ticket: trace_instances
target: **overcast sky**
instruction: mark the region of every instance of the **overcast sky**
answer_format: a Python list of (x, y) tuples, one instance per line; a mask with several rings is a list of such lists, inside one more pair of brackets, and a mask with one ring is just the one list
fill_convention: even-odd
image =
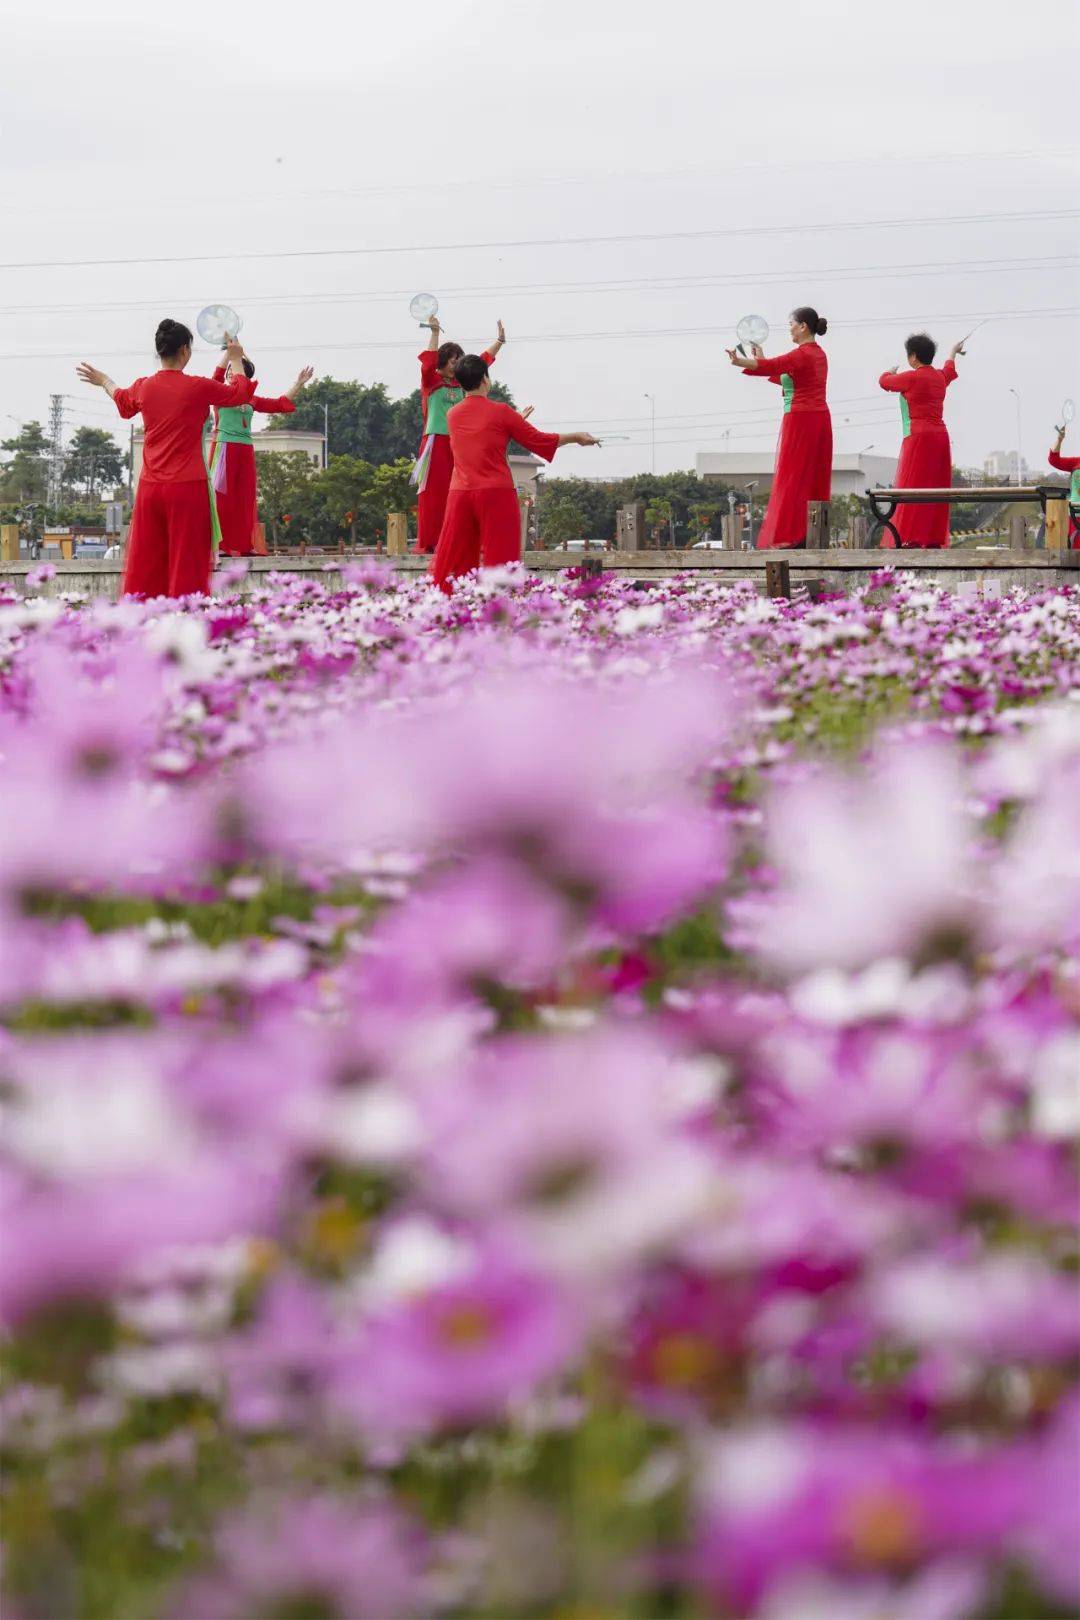
[(1022, 396), (1024, 454), (1041, 464), (1064, 396), (1080, 394), (1080, 280), (1078, 276), (1080, 9), (1073, 0), (815, 0), (656, 0), (488, 0), (157, 6), (142, 0), (52, 0), (9, 26), (1, 61), (0, 423), (47, 415), (49, 393), (69, 393), (67, 426), (108, 424), (108, 400), (76, 382), (75, 361), (90, 358), (123, 382), (153, 367), (151, 332), (164, 313), (190, 321), (208, 300), (235, 304), (263, 386), (282, 391), (301, 365), (406, 392), (416, 385), (418, 336), (405, 308), (412, 291), (436, 292), (448, 335), (478, 347), (504, 318), (510, 342), (498, 370), (540, 424), (631, 435), (598, 451), (564, 450), (556, 472), (615, 474), (649, 467), (654, 396), (657, 470), (692, 467), (698, 450), (767, 450), (777, 438), (777, 391), (734, 373), (723, 354), (739, 315), (761, 311), (774, 329), (769, 349), (787, 348), (786, 312), (807, 301), (829, 317), (830, 392), (838, 450), (896, 453), (899, 413), (875, 384), (911, 329), (928, 328), (944, 348), (987, 314), (948, 406), (956, 459), (966, 466), (1016, 442), (1016, 387)]

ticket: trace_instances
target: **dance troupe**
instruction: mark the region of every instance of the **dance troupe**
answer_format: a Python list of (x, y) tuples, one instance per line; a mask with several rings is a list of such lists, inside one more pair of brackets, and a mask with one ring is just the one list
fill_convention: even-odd
[[(251, 429), (253, 413), (288, 414), (313, 371), (305, 367), (287, 393), (276, 398), (257, 395), (253, 364), (233, 338), (212, 378), (188, 375), (194, 336), (184, 324), (166, 318), (154, 336), (160, 369), (124, 388), (89, 363), (77, 367), (81, 380), (107, 391), (125, 420), (141, 413), (144, 425), (143, 463), (132, 516), (121, 594), (143, 597), (209, 594), (215, 555), (244, 556), (256, 549), (256, 471)], [(506, 453), (513, 442), (549, 462), (563, 444), (596, 445), (601, 442), (588, 432), (557, 434), (536, 429), (524, 413), (491, 398), (490, 368), (506, 341), (502, 323), (490, 348), (475, 356), (442, 339), (438, 318), (431, 316), (429, 345), (419, 354), (424, 431), (413, 477), (418, 487), (418, 552), (432, 555), (431, 576), (440, 589), (450, 592), (454, 580), (478, 568), (520, 560), (522, 515)], [(771, 494), (757, 542), (758, 548), (797, 548), (806, 544), (808, 503), (829, 501), (833, 431), (826, 393), (828, 360), (819, 342), (828, 322), (806, 305), (790, 315), (791, 350), (771, 359), (756, 345), (726, 351), (746, 377), (764, 377), (781, 388), (784, 412)], [(907, 371), (895, 366), (879, 378), (881, 389), (898, 395), (904, 437), (894, 487), (942, 490), (951, 485), (952, 457), (942, 408), (965, 347), (958, 342), (943, 366), (935, 367), (936, 343), (926, 334), (914, 334), (906, 341)], [(949, 506), (938, 503), (902, 506), (893, 523), (904, 547), (941, 548), (949, 544)], [(1049, 455), (1049, 465), (1071, 475), (1070, 504), (1080, 504), (1080, 457), (1062, 456), (1063, 426)], [(1080, 548), (1080, 529), (1072, 522), (1069, 544)]]

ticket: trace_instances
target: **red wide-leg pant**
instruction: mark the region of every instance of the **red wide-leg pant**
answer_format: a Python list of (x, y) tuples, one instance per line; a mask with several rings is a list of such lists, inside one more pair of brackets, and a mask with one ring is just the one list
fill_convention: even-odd
[[(952, 481), (951, 445), (947, 428), (943, 425), (921, 430), (913, 429), (903, 442), (894, 484), (896, 488), (948, 488)], [(950, 507), (945, 503), (929, 505), (899, 505), (892, 521), (905, 547), (939, 548), (948, 546), (950, 535)], [(882, 532), (881, 546), (887, 549), (894, 548), (893, 537), (887, 529)]]
[(206, 479), (158, 484), (141, 478), (136, 494), (121, 594), (148, 597), (164, 596), (179, 597), (195, 593), (209, 594), (212, 569), (212, 541), (209, 484)]
[(220, 534), (220, 551), (221, 555), (244, 556), (253, 553), (257, 508), (257, 488), (255, 452), (252, 445), (227, 442), (221, 448), (224, 466), (215, 469), (215, 494)]
[(805, 544), (807, 532), (807, 505), (809, 501), (828, 501), (830, 496), (832, 449), (832, 425), (829, 411), (824, 409), (799, 412), (793, 410), (784, 416), (772, 488), (765, 517), (757, 541), (758, 549), (793, 547)]
[(479, 490), (454, 490), (449, 493), (443, 527), (431, 568), (432, 577), (442, 590), (449, 592), (452, 580), (481, 566), (495, 566), (519, 560), (521, 554), (520, 509), (516, 490), (510, 486)]
[(443, 524), (454, 466), (454, 460), (448, 435), (438, 433), (434, 436), (424, 488), (418, 496), (417, 511), (418, 538), (417, 552), (434, 553), (438, 545)]

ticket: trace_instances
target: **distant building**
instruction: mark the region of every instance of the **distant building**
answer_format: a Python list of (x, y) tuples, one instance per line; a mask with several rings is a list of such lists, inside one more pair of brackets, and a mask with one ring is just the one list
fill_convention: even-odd
[[(322, 468), (325, 464), (325, 434), (321, 431), (285, 428), (256, 431), (253, 435), (253, 446), (258, 453), (304, 453), (316, 468)], [(133, 483), (137, 485), (142, 470), (144, 434), (142, 428), (136, 428), (132, 436)]]
[(326, 439), (323, 431), (285, 427), (274, 429), (266, 429), (253, 433), (253, 444), (257, 454), (274, 453), (279, 454), (304, 453), (316, 468), (323, 468), (326, 464)]
[[(754, 496), (756, 502), (771, 491), (776, 458), (773, 452), (701, 452), (696, 457), (697, 475), (707, 482), (719, 483), (736, 490), (745, 490), (750, 482), (755, 483)], [(834, 498), (863, 494), (868, 487), (890, 487), (898, 470), (896, 457), (862, 454), (836, 454), (833, 459), (830, 495)]]
[(1015, 449), (1011, 451), (996, 451), (987, 456), (983, 464), (982, 473), (987, 479), (1011, 482), (1027, 483), (1031, 475), (1031, 470), (1026, 460), (1019, 458), (1019, 479), (1017, 475), (1018, 453)]

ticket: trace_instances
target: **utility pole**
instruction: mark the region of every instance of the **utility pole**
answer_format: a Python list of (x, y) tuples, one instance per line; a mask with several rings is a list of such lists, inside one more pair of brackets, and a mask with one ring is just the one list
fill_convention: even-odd
[(49, 505), (54, 509), (60, 505), (60, 488), (63, 482), (63, 394), (49, 394)]
[(655, 397), (647, 391), (644, 396), (649, 400), (651, 411), (651, 471), (655, 476), (656, 466), (655, 406)]
[(1023, 464), (1022, 445), (1021, 396), (1019, 391), (1014, 387), (1010, 387), (1010, 392), (1015, 397), (1016, 403), (1017, 458), (1016, 463), (1016, 483), (1018, 487), (1022, 484), (1022, 470)]
[(64, 395), (54, 393), (50, 398), (50, 438), (51, 444), (48, 471), (48, 505), (54, 509), (59, 505), (60, 501), (63, 470), (63, 435)]

